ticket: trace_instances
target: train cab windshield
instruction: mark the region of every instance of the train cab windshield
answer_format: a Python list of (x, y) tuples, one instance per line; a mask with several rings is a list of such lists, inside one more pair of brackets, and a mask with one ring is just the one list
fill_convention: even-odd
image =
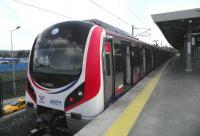
[(82, 67), (83, 56), (86, 42), (89, 31), (91, 27), (91, 26), (86, 23), (82, 22), (83, 23), (73, 23), (67, 22), (69, 23), (61, 23), (53, 26), (45, 30), (43, 33), (39, 34), (35, 42), (33, 51), (32, 64), (32, 72), (35, 73), (53, 74), (60, 75), (78, 75), (81, 73)]

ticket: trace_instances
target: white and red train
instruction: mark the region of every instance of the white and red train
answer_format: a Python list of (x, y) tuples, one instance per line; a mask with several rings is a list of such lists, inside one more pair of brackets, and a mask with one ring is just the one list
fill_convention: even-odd
[(69, 128), (74, 125), (79, 125), (74, 128), (79, 129), (90, 120), (94, 118), (98, 115), (112, 102), (118, 97), (129, 90), (132, 87), (147, 74), (149, 73), (160, 64), (173, 55), (173, 53), (151, 45), (138, 40), (119, 29), (97, 20), (90, 20), (86, 21), (73, 21), (58, 23), (48, 28), (38, 35), (33, 45), (31, 53), (27, 76), (26, 93), (26, 99), (29, 107), (31, 106), (36, 108), (39, 122), (44, 122), (53, 126), (53, 121), (55, 126), (59, 124), (58, 122), (66, 121)]

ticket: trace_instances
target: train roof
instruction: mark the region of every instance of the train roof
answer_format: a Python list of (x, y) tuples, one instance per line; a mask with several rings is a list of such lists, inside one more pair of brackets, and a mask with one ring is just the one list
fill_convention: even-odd
[(150, 46), (154, 46), (150, 44), (142, 41), (136, 38), (127, 32), (124, 31), (111, 25), (97, 19), (92, 19), (90, 20), (84, 20), (87, 22), (100, 26), (105, 29), (108, 34), (119, 37), (133, 41), (136, 41), (144, 44), (148, 44)]
[(155, 45), (150, 44), (142, 41), (136, 38), (127, 32), (124, 31), (111, 25), (97, 19), (92, 19), (88, 20), (85, 20), (83, 21), (88, 22), (92, 24), (97, 25), (105, 29), (108, 34), (111, 35), (118, 37), (124, 38), (124, 39), (138, 42), (142, 44), (143, 44), (156, 48), (163, 50), (167, 50), (165, 49), (164, 49)]
[(135, 38), (127, 32), (113, 26), (104, 22), (97, 19), (92, 19), (90, 20), (86, 20), (86, 22), (89, 22), (93, 24), (98, 25), (104, 28), (105, 29), (106, 29), (113, 32), (121, 34), (126, 36), (131, 37), (135, 39), (137, 38)]

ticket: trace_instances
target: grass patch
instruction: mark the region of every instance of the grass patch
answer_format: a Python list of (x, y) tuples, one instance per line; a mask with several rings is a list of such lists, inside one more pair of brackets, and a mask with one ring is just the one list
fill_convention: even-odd
[(15, 95), (13, 89), (12, 72), (0, 72), (0, 77), (1, 81), (0, 86), (1, 86), (0, 90), (3, 96), (3, 99), (16, 98), (14, 97), (24, 96), (25, 94), (25, 85), (26, 79), (25, 81), (26, 77), (27, 71), (25, 70), (21, 71), (15, 71), (15, 77), (16, 89), (16, 93)]
[[(12, 72), (0, 72), (0, 74), (1, 82), (5, 82), (12, 81)], [(17, 80), (26, 78), (27, 71), (25, 70), (23, 71), (15, 71), (15, 79)]]

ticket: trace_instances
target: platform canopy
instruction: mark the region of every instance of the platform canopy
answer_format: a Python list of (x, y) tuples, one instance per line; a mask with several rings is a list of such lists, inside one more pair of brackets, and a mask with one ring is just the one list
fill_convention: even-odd
[(195, 8), (197, 9), (193, 9), (178, 11), (165, 13), (155, 14), (151, 15), (154, 21), (160, 29), (167, 40), (174, 48), (179, 49), (183, 47), (184, 45), (184, 36), (188, 33), (189, 23), (190, 21), (191, 23), (191, 29), (190, 29), (192, 33), (199, 33), (200, 31), (200, 8)]

